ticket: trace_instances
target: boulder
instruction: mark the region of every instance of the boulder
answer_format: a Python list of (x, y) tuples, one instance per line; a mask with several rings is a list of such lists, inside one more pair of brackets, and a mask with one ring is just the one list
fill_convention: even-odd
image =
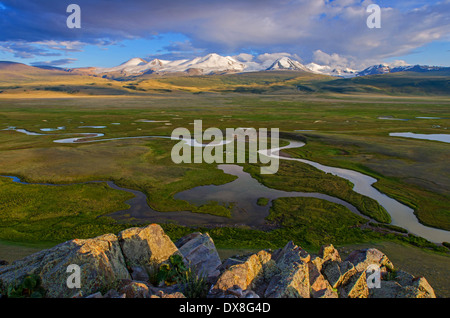
[(130, 271), (131, 276), (133, 280), (137, 281), (148, 282), (149, 280), (149, 276), (147, 270), (144, 266), (131, 266)]
[(310, 292), (312, 298), (338, 298), (337, 291), (333, 290), (330, 284), (321, 273), (319, 266), (316, 260), (312, 260), (308, 265), (309, 273)]
[(348, 256), (346, 260), (352, 263), (358, 272), (366, 271), (369, 266), (373, 264), (378, 265), (381, 269), (383, 267), (389, 271), (393, 271), (394, 267), (393, 265), (385, 254), (378, 250), (373, 248), (369, 248), (371, 249), (367, 249), (354, 251)]
[(395, 281), (386, 281), (382, 280), (380, 283), (380, 288), (371, 288), (369, 291), (369, 297), (372, 298), (397, 298), (402, 292), (403, 287), (397, 282)]
[[(4, 286), (17, 283), (28, 274), (34, 274), (39, 275), (42, 281), (42, 286), (47, 292), (45, 297), (52, 297), (56, 298), (65, 297), (70, 297), (79, 292), (85, 295), (90, 295), (95, 293), (102, 287), (111, 285), (121, 279), (129, 279), (130, 275), (125, 264), (125, 260), (122, 254), (118, 239), (114, 234), (107, 234), (91, 239), (75, 239), (56, 246), (50, 249), (41, 251), (25, 258), (14, 262), (8, 266), (0, 267), (0, 281)], [(80, 289), (72, 288), (67, 287), (67, 280), (73, 272), (67, 272), (68, 266), (73, 264), (80, 266), (80, 280), (81, 284)]]
[(273, 276), (265, 292), (264, 296), (267, 298), (310, 298), (310, 294), (309, 273), (308, 266), (305, 262), (299, 261), (301, 262), (295, 262), (289, 265), (284, 264), (283, 271)]
[(419, 277), (414, 279), (412, 285), (407, 286), (403, 288), (401, 292), (396, 296), (399, 298), (436, 298), (435, 292), (428, 282), (424, 277)]
[(273, 258), (279, 268), (282, 269), (282, 267), (287, 266), (295, 262), (301, 262), (305, 263), (309, 262), (311, 258), (309, 254), (304, 250), (296, 245), (291, 241), (286, 244), (284, 248), (274, 253)]
[(319, 257), (324, 261), (322, 262), (326, 262), (330, 260), (333, 261), (341, 262), (341, 259), (339, 253), (334, 247), (332, 244), (328, 244), (330, 245), (326, 245), (322, 246), (319, 252)]
[(399, 283), (402, 286), (408, 286), (412, 285), (414, 280), (414, 276), (410, 274), (400, 270), (395, 272), (395, 281)]
[(181, 255), (175, 245), (158, 224), (152, 224), (145, 227), (136, 227), (127, 229), (119, 233), (118, 237), (122, 251), (128, 265), (132, 266), (137, 265), (148, 265), (152, 264), (159, 265), (168, 261), (169, 257), (175, 254)]
[(384, 281), (383, 279), (381, 282), (381, 288), (375, 288), (370, 290), (370, 298), (436, 298), (434, 291), (425, 278), (421, 277), (410, 279), (410, 275), (406, 273), (401, 276), (407, 276), (407, 281), (402, 277), (397, 276), (395, 280)]
[(369, 289), (367, 285), (366, 276), (366, 272), (365, 271), (361, 272), (357, 272), (348, 279), (346, 283), (339, 287), (340, 297), (345, 298), (367, 298), (369, 294)]
[(195, 270), (197, 274), (203, 275), (207, 277), (211, 280), (218, 277), (220, 273), (219, 268), (222, 264), (221, 260), (216, 249), (213, 241), (209, 235), (197, 232), (184, 237), (175, 243), (176, 246), (187, 262), (188, 266), (192, 266)]
[(332, 288), (336, 288), (343, 284), (345, 284), (352, 275), (356, 273), (356, 270), (352, 263), (347, 261), (341, 262), (330, 260), (323, 264), (322, 273), (328, 281), (331, 284)]
[(131, 281), (120, 288), (119, 293), (120, 294), (125, 294), (127, 299), (128, 298), (150, 298), (151, 294), (148, 285), (142, 282)]
[(187, 298), (181, 292), (167, 293), (161, 291), (156, 294), (151, 296), (150, 298)]
[(239, 288), (242, 290), (253, 289), (259, 284), (264, 282), (267, 278), (272, 276), (271, 274), (275, 263), (272, 259), (271, 254), (265, 251), (261, 251), (256, 254), (251, 255), (244, 263), (231, 266), (230, 268), (222, 273), (213, 287), (213, 294), (225, 293), (227, 290)]

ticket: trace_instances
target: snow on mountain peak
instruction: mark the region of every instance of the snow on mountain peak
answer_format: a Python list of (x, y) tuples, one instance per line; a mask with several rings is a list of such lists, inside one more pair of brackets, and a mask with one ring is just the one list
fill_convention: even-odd
[(283, 56), (283, 57), (277, 59), (267, 70), (294, 70), (309, 71), (304, 65), (297, 61), (293, 60), (287, 56)]
[(111, 73), (112, 76), (137, 76), (154, 72), (163, 73), (176, 73), (174, 72), (202, 75), (215, 74), (219, 73), (254, 72), (268, 70), (276, 70), (280, 71), (285, 70), (304, 71), (313, 73), (347, 78), (351, 77), (381, 74), (406, 71), (421, 72), (427, 72), (442, 69), (438, 67), (415, 65), (416, 66), (408, 65), (402, 61), (396, 61), (395, 63), (374, 65), (366, 68), (362, 71), (358, 71), (345, 67), (334, 67), (327, 65), (320, 65), (316, 63), (309, 63), (306, 66), (292, 58), (292, 55), (285, 53), (267, 53), (254, 57), (250, 54), (242, 53), (233, 57), (229, 56), (222, 56), (216, 53), (211, 53), (204, 56), (197, 57), (189, 60), (187, 59), (171, 61), (165, 60), (155, 59), (148, 61), (141, 58), (133, 58), (117, 66), (109, 68), (95, 68), (97, 74)]

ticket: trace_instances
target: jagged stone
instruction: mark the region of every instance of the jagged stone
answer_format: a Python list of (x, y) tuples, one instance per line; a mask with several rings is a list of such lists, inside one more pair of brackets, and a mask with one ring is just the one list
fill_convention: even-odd
[(0, 266), (5, 266), (9, 265), (9, 262), (8, 262), (4, 260), (0, 260)]
[(159, 292), (159, 293), (155, 295), (151, 295), (150, 299), (151, 298), (187, 298), (180, 292), (176, 292), (168, 294), (162, 291)]
[(197, 232), (184, 237), (177, 241), (175, 245), (178, 247), (179, 251), (187, 261), (188, 265), (193, 267), (197, 274), (205, 275), (211, 280), (219, 276), (220, 272), (218, 268), (223, 264), (218, 254), (213, 241), (209, 235)]
[(146, 282), (149, 281), (149, 276), (147, 271), (145, 267), (143, 266), (131, 266), (131, 271), (130, 273), (133, 280), (138, 281), (142, 281)]
[(369, 291), (369, 297), (372, 298), (397, 298), (401, 293), (403, 288), (398, 282), (394, 281), (383, 281), (383, 279), (380, 283), (380, 288), (371, 288)]
[(266, 276), (270, 273), (275, 264), (271, 258), (271, 254), (265, 251), (261, 251), (249, 257), (248, 260), (243, 263), (232, 266), (227, 270), (221, 274), (213, 288), (213, 293), (223, 293), (229, 289), (238, 287), (243, 290), (252, 289), (259, 283), (265, 280)]
[(358, 272), (351, 276), (347, 281), (347, 282), (339, 287), (340, 297), (345, 298), (367, 298), (369, 294), (369, 290), (367, 285), (366, 276), (366, 272), (365, 271), (361, 272)]
[[(78, 239), (65, 242), (50, 249), (44, 250), (17, 261), (10, 265), (6, 266), (0, 268), (0, 281), (5, 285), (15, 284), (28, 274), (35, 274), (40, 276), (42, 281), (42, 286), (47, 292), (46, 297), (70, 297), (79, 291), (86, 295), (92, 294), (96, 292), (103, 286), (107, 286), (121, 279), (129, 279), (130, 275), (126, 267), (125, 262), (117, 237), (112, 234), (107, 234), (91, 239), (82, 240)], [(80, 290), (69, 288), (66, 283), (71, 273), (67, 273), (68, 266), (74, 264), (80, 266), (80, 276), (81, 286)]]
[(317, 262), (314, 258), (308, 265), (309, 273), (310, 288), (311, 298), (337, 298), (338, 296), (337, 291), (333, 290), (330, 284), (321, 273)]
[(277, 265), (281, 270), (283, 266), (288, 266), (292, 263), (297, 262), (302, 262), (306, 263), (310, 261), (311, 257), (307, 252), (296, 245), (291, 241), (286, 244), (286, 245), (283, 249), (279, 250), (273, 257), (273, 258)]
[(126, 298), (150, 298), (151, 294), (148, 285), (142, 282), (131, 281), (130, 283), (124, 285), (119, 291), (119, 293), (127, 295), (126, 296)]
[[(47, 297), (57, 297), (92, 298), (184, 298), (181, 285), (155, 287), (150, 284), (146, 264), (159, 265), (175, 254), (182, 255), (183, 259), (201, 272), (216, 273), (219, 269), (223, 270), (207, 297), (225, 298), (298, 297), (330, 298), (339, 296), (353, 298), (361, 297), (384, 298), (436, 298), (435, 292), (424, 277), (417, 278), (403, 271), (393, 271), (393, 265), (383, 253), (375, 249), (367, 249), (351, 253), (346, 261), (342, 261), (337, 250), (332, 245), (322, 246), (320, 256), (312, 256), (292, 242), (273, 253), (264, 250), (240, 259), (232, 258), (221, 264), (212, 240), (207, 234), (194, 233), (184, 237), (177, 242), (178, 248), (167, 236), (159, 225), (154, 224), (143, 228), (134, 228), (123, 231), (117, 236), (109, 234), (86, 240), (71, 240), (17, 261), (12, 264), (0, 267), (0, 285), (3, 290), (11, 284), (16, 284), (25, 276), (31, 274), (39, 275)], [(366, 279), (368, 266), (374, 264), (379, 266), (381, 274), (381, 288), (368, 288)], [(76, 265), (80, 266), (81, 289), (72, 289), (66, 286), (66, 281), (73, 272), (67, 272), (68, 265)], [(100, 291), (110, 290), (103, 296)]]
[(323, 263), (324, 263), (330, 260), (333, 261), (341, 262), (341, 259), (339, 253), (334, 247), (332, 244), (328, 244), (330, 245), (326, 245), (322, 246), (319, 252), (319, 255), (323, 261)]
[(348, 256), (346, 260), (352, 263), (355, 267), (358, 272), (366, 271), (370, 264), (378, 265), (380, 268), (384, 267), (390, 271), (395, 270), (393, 265), (385, 254), (378, 250), (373, 248), (369, 248), (371, 249), (367, 249), (354, 251)]
[(221, 271), (229, 269), (230, 267), (235, 265), (244, 263), (246, 261), (240, 260), (232, 257), (227, 259), (221, 264), (220, 271), (221, 269)]
[(326, 278), (333, 288), (336, 288), (343, 284), (345, 284), (352, 275), (356, 273), (356, 270), (352, 263), (345, 261), (343, 262), (333, 261), (330, 260), (323, 264), (322, 273)]
[(398, 296), (400, 298), (436, 298), (435, 292), (428, 282), (424, 277), (419, 277), (414, 279), (412, 285), (404, 287), (401, 292)]
[(410, 274), (400, 270), (396, 272), (395, 273), (395, 281), (399, 283), (402, 286), (408, 286), (413, 284), (414, 276)]
[(308, 266), (305, 262), (299, 261), (301, 262), (295, 262), (290, 265), (285, 264), (282, 272), (272, 277), (264, 295), (267, 298), (310, 298), (309, 271)]
[(176, 246), (164, 232), (162, 228), (156, 224), (152, 224), (145, 227), (136, 227), (127, 229), (119, 233), (119, 240), (123, 253), (127, 262), (130, 266), (137, 265), (159, 264), (168, 261), (169, 257), (175, 254), (181, 255)]

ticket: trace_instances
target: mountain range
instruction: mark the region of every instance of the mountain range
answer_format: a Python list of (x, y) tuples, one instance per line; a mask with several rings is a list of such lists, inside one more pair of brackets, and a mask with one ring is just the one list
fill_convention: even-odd
[(192, 59), (174, 60), (174, 61), (155, 59), (148, 61), (141, 58), (133, 58), (126, 62), (118, 66), (110, 68), (100, 68), (72, 69), (77, 72), (84, 70), (97, 75), (103, 75), (109, 77), (125, 76), (125, 77), (156, 73), (156, 74), (179, 73), (184, 73), (190, 75), (199, 75), (222, 74), (262, 71), (278, 71), (282, 70), (301, 71), (338, 77), (347, 78), (362, 76), (402, 72), (429, 72), (441, 70), (450, 70), (450, 68), (446, 67), (414, 65), (400, 66), (392, 67), (387, 64), (374, 65), (360, 71), (349, 68), (333, 68), (329, 66), (312, 63), (305, 65), (298, 61), (288, 56), (283, 56), (276, 58), (259, 61), (240, 59), (239, 57), (223, 56), (213, 53)]
[[(93, 67), (63, 69), (66, 71), (86, 75), (92, 75), (110, 78), (120, 78), (133, 77), (151, 74), (204, 75), (237, 73), (267, 71), (281, 71), (285, 70), (306, 72), (344, 78), (349, 78), (363, 76), (402, 72), (418, 72), (423, 73), (444, 70), (450, 70), (450, 67), (412, 65), (391, 67), (387, 64), (374, 65), (360, 71), (345, 67), (335, 68), (325, 65), (321, 65), (314, 63), (304, 64), (288, 56), (284, 56), (265, 59), (262, 61), (250, 59), (245, 59), (238, 56), (233, 57), (229, 56), (222, 56), (214, 53), (210, 53), (205, 56), (191, 59), (173, 60), (153, 59), (148, 61), (142, 58), (133, 58), (117, 66), (109, 68)], [(45, 65), (41, 68), (48, 68)]]

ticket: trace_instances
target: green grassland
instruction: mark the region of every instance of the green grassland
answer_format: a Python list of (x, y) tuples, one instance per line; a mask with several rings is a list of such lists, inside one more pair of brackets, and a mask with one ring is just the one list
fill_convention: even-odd
[[(65, 130), (42, 136), (29, 136), (13, 131), (0, 130), (0, 175), (15, 175), (29, 182), (64, 184), (98, 180), (110, 180), (123, 187), (142, 191), (147, 195), (149, 206), (158, 211), (189, 211), (230, 217), (230, 209), (213, 203), (201, 207), (172, 197), (178, 192), (203, 185), (228, 183), (236, 178), (209, 164), (174, 164), (169, 156), (175, 141), (145, 138), (78, 144), (56, 144), (52, 140), (73, 137), (82, 132), (101, 132), (108, 138), (159, 135), (168, 137), (176, 126), (193, 130), (192, 121), (203, 119), (203, 128), (214, 127), (221, 129), (241, 127), (274, 128), (306, 140), (306, 147), (288, 150), (286, 155), (313, 160), (326, 165), (352, 169), (375, 177), (378, 181), (375, 185), (380, 191), (412, 207), (422, 224), (450, 230), (450, 189), (448, 143), (389, 137), (389, 132), (447, 133), (450, 122), (450, 97), (446, 93), (448, 76), (393, 75), (385, 78), (369, 77), (345, 81), (323, 76), (294, 72), (263, 72), (216, 76), (174, 77), (144, 77), (122, 82), (87, 76), (70, 77), (63, 73), (42, 82), (46, 75), (41, 73), (0, 82), (0, 129), (12, 126), (38, 132), (42, 128), (66, 126)], [(60, 242), (74, 237), (85, 238), (108, 232), (116, 232), (131, 224), (123, 224), (102, 216), (126, 208), (125, 202), (131, 194), (114, 190), (103, 184), (81, 184), (59, 187), (14, 184), (7, 179), (0, 178), (0, 241), (39, 243)], [(315, 199), (292, 198), (275, 200), (267, 220), (273, 226), (270, 231), (238, 227), (199, 229), (208, 231), (220, 248), (278, 248), (290, 240), (317, 251), (321, 244), (330, 243), (343, 245), (387, 240), (443, 250), (417, 237), (366, 225), (362, 219), (341, 206)], [(349, 182), (298, 162), (282, 161), (277, 175), (259, 175), (259, 165), (244, 164), (244, 169), (266, 186), (289, 191), (321, 192), (347, 200), (363, 213), (383, 222), (389, 222), (389, 216), (375, 201), (354, 192)], [(164, 224), (165, 231), (174, 239), (194, 230), (174, 224)], [(95, 130), (78, 128), (83, 125), (106, 125), (106, 129)], [(380, 120), (379, 116), (391, 116), (409, 121)], [(420, 116), (441, 117), (446, 119), (416, 119)], [(140, 118), (164, 122), (145, 123)]]
[(59, 187), (46, 185), (29, 185), (14, 183), (8, 178), (0, 178), (1, 203), (0, 208), (1, 219), (0, 232), (0, 240), (5, 240), (19, 242), (39, 242), (43, 244), (50, 242), (60, 242), (74, 238), (86, 238), (100, 235), (110, 231), (115, 232), (123, 227), (111, 219), (99, 216), (127, 207), (124, 201), (130, 198), (131, 194), (109, 188), (105, 183), (99, 184), (80, 184), (63, 186)]

